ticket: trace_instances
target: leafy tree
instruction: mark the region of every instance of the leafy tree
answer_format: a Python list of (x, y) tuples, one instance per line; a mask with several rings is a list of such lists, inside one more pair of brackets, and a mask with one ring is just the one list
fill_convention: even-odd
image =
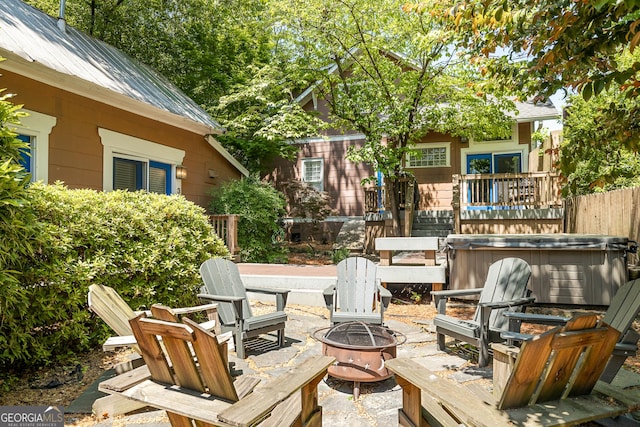
[(563, 190), (565, 195), (578, 195), (640, 185), (640, 154), (626, 148), (616, 131), (617, 127), (610, 124), (618, 116), (638, 108), (637, 100), (625, 98), (617, 89), (610, 89), (587, 101), (577, 94), (570, 98), (564, 125), (564, 139), (560, 149), (559, 167), (566, 180)]
[[(365, 135), (366, 141), (361, 149), (351, 148), (347, 155), (351, 161), (365, 162), (384, 173), (387, 194), (397, 194), (398, 178), (407, 175), (402, 164), (407, 153), (429, 131), (444, 132), (467, 137), (505, 136), (510, 132), (512, 120), (505, 115), (514, 105), (503, 98), (487, 96), (480, 77), (462, 51), (455, 51), (451, 49), (459, 35), (427, 14), (403, 11), (398, 1), (332, 0), (314, 3), (284, 0), (271, 2), (280, 15), (279, 25), (286, 30), (282, 37), (289, 37), (281, 45), (283, 49), (290, 48), (299, 72), (304, 74), (309, 81), (318, 82), (314, 89), (318, 97), (326, 101), (331, 113), (332, 127), (358, 131)], [(393, 200), (391, 208), (395, 222), (395, 234), (400, 234), (398, 207)]]
[[(265, 0), (248, 2), (240, 0), (138, 0), (134, 1), (112, 0), (94, 0), (90, 2), (69, 2), (65, 13), (70, 24), (116, 47), (158, 71), (203, 107), (228, 130), (219, 140), (248, 169), (255, 172), (264, 172), (265, 166), (275, 157), (291, 158), (295, 153), (296, 147), (287, 143), (289, 139), (317, 134), (319, 123), (299, 108), (292, 95), (303, 84), (292, 79), (295, 74), (287, 72), (288, 59), (283, 60), (275, 40)], [(58, 0), (26, 0), (53, 16), (58, 16)]]
[(217, 138), (250, 171), (262, 174), (268, 172), (273, 159), (277, 157), (293, 160), (298, 148), (289, 142), (294, 139), (315, 135), (323, 126), (324, 122), (302, 110), (301, 106), (296, 102), (293, 93), (302, 85), (291, 78), (295, 75), (288, 74), (284, 65), (280, 67), (268, 65), (258, 70), (247, 84), (237, 86), (231, 94), (222, 97), (212, 113), (228, 131)]
[[(99, 39), (116, 47), (162, 74), (199, 104), (208, 107), (216, 105), (219, 98), (231, 91), (234, 85), (248, 81), (251, 77), (251, 65), (261, 66), (269, 62), (272, 52), (268, 21), (263, 13), (265, 1), (218, 0), (138, 0), (134, 1), (114, 0), (94, 0), (85, 2), (67, 2), (65, 15), (69, 24)], [(59, 0), (26, 0), (53, 16), (58, 16)]]
[(277, 263), (286, 262), (287, 247), (284, 243), (284, 230), (281, 221), (285, 214), (285, 196), (268, 183), (260, 181), (255, 175), (238, 181), (230, 181), (212, 191), (212, 200), (209, 207), (214, 214), (239, 214), (238, 239), (242, 260), (246, 262), (258, 262)]
[[(603, 0), (594, 1), (554, 0), (464, 0), (453, 3), (441, 1), (411, 3), (406, 8), (423, 13), (427, 10), (456, 26), (465, 44), (473, 48), (478, 58), (486, 58), (483, 62), (486, 72), (503, 85), (519, 88), (525, 94), (549, 97), (560, 89), (580, 91), (586, 100), (609, 88), (617, 88), (624, 97), (637, 98), (640, 93), (640, 61), (620, 62), (619, 55), (624, 52), (633, 54), (640, 40), (640, 3), (633, 1)], [(640, 149), (640, 135), (636, 123), (640, 113), (634, 108), (629, 115), (616, 117), (616, 126), (620, 128), (633, 127), (621, 140), (630, 150)]]

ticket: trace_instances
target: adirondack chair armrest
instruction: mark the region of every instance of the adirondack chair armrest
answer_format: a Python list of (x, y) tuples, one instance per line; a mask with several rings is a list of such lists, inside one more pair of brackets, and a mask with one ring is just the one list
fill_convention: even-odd
[(628, 343), (616, 343), (616, 345), (614, 351), (618, 352), (631, 353), (635, 353), (637, 350), (637, 345)]
[(506, 332), (501, 332), (500, 337), (506, 341), (508, 345), (513, 345), (514, 342), (523, 342), (532, 339), (534, 335), (510, 331), (504, 331)]
[(244, 297), (232, 296), (228, 296), (208, 294), (199, 294), (196, 296), (200, 299), (208, 300), (218, 302), (222, 302), (231, 303), (234, 308), (237, 319), (244, 319), (243, 305), (242, 303), (245, 299)]
[(323, 290), (323, 295), (325, 302), (326, 306), (332, 313), (333, 309), (334, 301), (334, 296), (336, 289), (336, 284), (334, 284), (329, 286)]
[(171, 309), (175, 314), (180, 315), (188, 314), (196, 312), (213, 310), (217, 310), (218, 304), (214, 303), (205, 304), (191, 307), (175, 308)]
[(472, 289), (466, 289), (448, 290), (432, 291), (430, 292), (432, 296), (448, 297), (464, 296), (480, 294), (482, 292), (482, 288), (474, 288)]
[(499, 301), (483, 302), (479, 303), (479, 306), (488, 308), (493, 309), (506, 308), (524, 305), (530, 304), (535, 301), (535, 297), (529, 297), (527, 298), (520, 298), (515, 300), (503, 301)]
[(284, 311), (286, 304), (289, 290), (281, 289), (270, 288), (250, 287), (245, 286), (245, 290), (249, 292), (259, 293), (272, 295), (276, 295), (276, 307), (277, 311)]
[(150, 310), (135, 310), (134, 313), (136, 317), (143, 313), (148, 317), (151, 317), (152, 315)]
[(305, 426), (309, 420), (313, 418), (317, 409), (317, 385), (326, 374), (329, 366), (335, 362), (335, 358), (328, 356), (316, 356), (291, 369), (290, 371), (279, 376), (239, 401), (233, 404), (218, 415), (219, 420), (232, 425), (253, 425), (259, 422), (269, 415), (275, 406), (286, 400), (290, 396), (298, 391), (302, 393), (302, 422)]
[(391, 292), (380, 284), (378, 284), (378, 287), (382, 304), (382, 305), (385, 309), (389, 306), (392, 296)]
[(637, 352), (638, 348), (637, 343), (640, 338), (640, 334), (633, 329), (629, 329), (622, 339), (616, 344), (614, 352), (619, 353), (623, 353), (627, 355), (633, 355)]
[(465, 296), (478, 295), (482, 292), (482, 288), (476, 288), (472, 289), (448, 290), (434, 291), (430, 291), (433, 298), (434, 304), (439, 314), (446, 314), (446, 303), (448, 299), (452, 297)]
[(509, 319), (509, 331), (515, 332), (519, 332), (522, 323), (527, 323), (557, 326), (566, 324), (569, 318), (558, 316), (536, 314), (532, 313), (512, 312), (507, 311), (502, 314)]

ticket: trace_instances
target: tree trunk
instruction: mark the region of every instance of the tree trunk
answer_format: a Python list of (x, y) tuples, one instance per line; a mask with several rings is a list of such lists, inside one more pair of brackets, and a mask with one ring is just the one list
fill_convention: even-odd
[(385, 182), (385, 189), (389, 202), (389, 209), (391, 213), (392, 219), (392, 232), (393, 236), (403, 236), (403, 231), (401, 225), (400, 211), (399, 202), (400, 184), (397, 179), (386, 179)]

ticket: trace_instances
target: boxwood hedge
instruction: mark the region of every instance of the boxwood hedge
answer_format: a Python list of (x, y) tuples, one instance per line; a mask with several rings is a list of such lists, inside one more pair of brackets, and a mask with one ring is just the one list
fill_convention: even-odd
[(135, 309), (145, 309), (158, 302), (174, 307), (194, 305), (200, 284), (199, 265), (209, 257), (229, 255), (227, 249), (208, 223), (204, 210), (180, 196), (168, 196), (142, 192), (113, 191), (107, 193), (84, 189), (69, 189), (59, 182), (54, 185), (34, 184), (28, 188), (28, 200), (37, 220), (37, 247), (23, 267), (18, 280), (11, 285), (17, 292), (3, 290), (0, 325), (0, 370), (9, 371), (61, 361), (101, 342), (110, 332), (104, 322), (88, 311), (86, 302), (88, 286), (93, 283), (111, 286)]

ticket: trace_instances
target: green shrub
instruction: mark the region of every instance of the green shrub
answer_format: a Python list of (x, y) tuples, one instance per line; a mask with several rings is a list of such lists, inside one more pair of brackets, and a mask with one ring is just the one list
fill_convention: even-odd
[(242, 260), (248, 262), (262, 262), (271, 263), (286, 262), (287, 248), (284, 242), (284, 229), (281, 224), (281, 220), (285, 213), (285, 202), (284, 195), (279, 192), (268, 183), (262, 182), (256, 178), (246, 178), (241, 180), (229, 182), (212, 192), (212, 200), (210, 207), (213, 214), (239, 214), (238, 235), (238, 243), (240, 247)]
[(19, 108), (8, 101), (8, 96), (0, 96), (0, 253), (0, 372), (5, 371), (3, 361), (16, 359), (17, 353), (29, 357), (24, 351), (30, 338), (27, 334), (13, 334), (12, 327), (21, 321), (21, 317), (30, 315), (30, 290), (21, 285), (22, 272), (29, 264), (39, 246), (39, 240), (42, 235), (34, 214), (29, 204), (27, 187), (31, 177), (19, 163), (21, 157), (20, 150), (27, 149), (27, 144), (17, 139), (15, 133), (10, 131), (6, 124), (19, 123)]
[(203, 210), (180, 196), (168, 196), (143, 192), (114, 191), (106, 193), (89, 190), (70, 190), (60, 184), (52, 185), (33, 184), (29, 189), (31, 204), (41, 224), (44, 241), (21, 278), (21, 287), (27, 299), (10, 303), (5, 312), (9, 314), (0, 325), (0, 339), (5, 340), (0, 357), (0, 367), (20, 368), (62, 360), (101, 342), (110, 332), (104, 323), (87, 311), (86, 298), (89, 285), (94, 283), (112, 286), (135, 309), (147, 309), (154, 303), (162, 303), (172, 307), (195, 305), (200, 284), (199, 265), (210, 256), (229, 254), (223, 243), (214, 233)]
[(333, 264), (337, 264), (343, 260), (349, 257), (350, 251), (350, 249), (345, 247), (340, 247), (342, 248), (337, 248), (332, 251), (331, 255), (331, 259)]

